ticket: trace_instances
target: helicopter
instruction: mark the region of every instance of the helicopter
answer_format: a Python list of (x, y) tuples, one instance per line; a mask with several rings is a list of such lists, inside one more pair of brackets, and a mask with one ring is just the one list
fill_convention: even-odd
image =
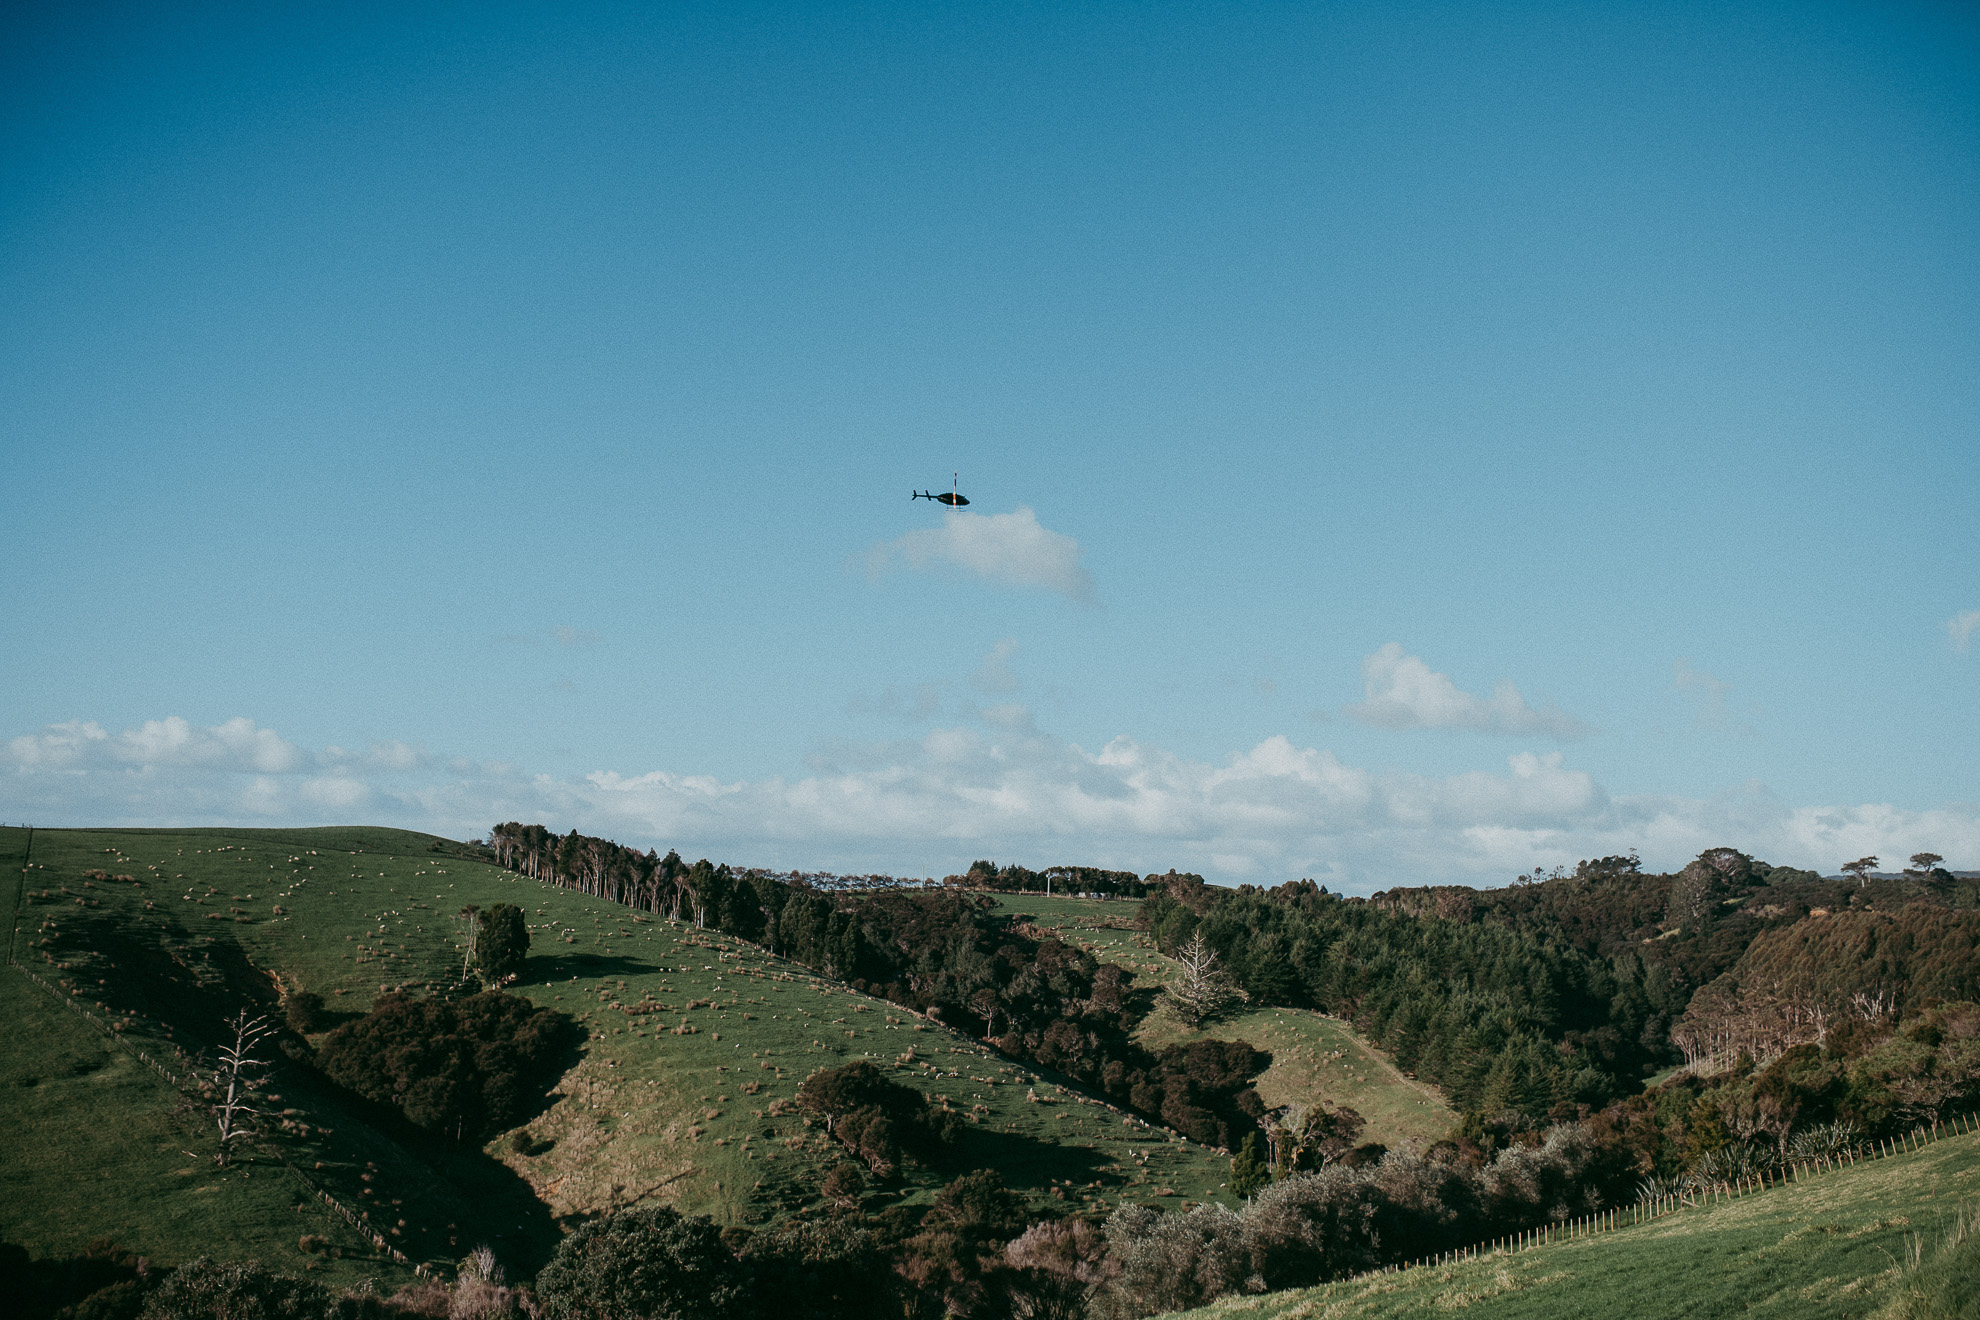
[(965, 506), (970, 503), (969, 499), (960, 495), (955, 488), (959, 481), (959, 473), (952, 474), (952, 491), (948, 493), (931, 493), (919, 491), (913, 492), (910, 500), (925, 498), (953, 507)]

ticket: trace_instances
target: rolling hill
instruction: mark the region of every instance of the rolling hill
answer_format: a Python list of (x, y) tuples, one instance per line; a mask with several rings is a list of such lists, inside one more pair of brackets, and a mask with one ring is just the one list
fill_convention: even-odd
[[(1451, 1133), (1459, 1117), (1436, 1088), (1405, 1075), (1387, 1056), (1338, 1019), (1311, 1010), (1276, 1006), (1240, 1009), (1194, 1030), (1165, 1015), (1150, 1015), (1135, 1035), (1153, 1050), (1196, 1039), (1243, 1040), (1273, 1055), (1273, 1063), (1257, 1080), (1258, 1093), (1269, 1107), (1320, 1101), (1331, 1108), (1352, 1107), (1368, 1122), (1362, 1139), (1391, 1147), (1433, 1142)], [(1029, 916), (1033, 922), (1100, 959), (1121, 965), (1154, 984), (1165, 984), (1176, 966), (1135, 923), (1138, 902), (1054, 896), (999, 894), (999, 908)]]
[[(108, 1235), (167, 1261), (218, 1249), (347, 1278), (366, 1272), (392, 1279), (489, 1241), (525, 1275), (545, 1259), (568, 1223), (620, 1206), (658, 1200), (732, 1224), (760, 1224), (816, 1204), (823, 1177), (843, 1155), (790, 1106), (799, 1083), (816, 1068), (864, 1058), (968, 1117), (952, 1167), (915, 1169), (871, 1197), (872, 1205), (925, 1203), (957, 1171), (988, 1166), (1041, 1203), (1103, 1212), (1125, 1198), (1172, 1206), (1213, 1196), (1228, 1173), (1228, 1159), (1067, 1088), (947, 1028), (841, 986), (747, 944), (485, 865), (446, 840), (390, 829), (36, 831), (16, 893), (11, 953), (40, 983), (12, 970), (2, 991), (24, 1027), (0, 1057), (0, 1119), (14, 1135), (0, 1155), (0, 1237), (49, 1254)], [(448, 982), (461, 960), (456, 916), (465, 904), (523, 906), (531, 928), (532, 950), (518, 993), (577, 1021), (584, 1037), (524, 1124), (481, 1145), (436, 1141), (287, 1060), (277, 1072), (283, 1130), (269, 1150), (224, 1172), (213, 1167), (213, 1124), (177, 1086), (220, 1041), (219, 1022), (242, 1004), (277, 1014), (283, 996), (307, 990), (329, 1004), (329, 1026), (361, 1015), (385, 991), (416, 993)], [(85, 1128), (101, 1182), (78, 1176), (73, 1133)], [(24, 853), (27, 831), (7, 831), (0, 846)], [(302, 1251), (304, 1235), (327, 1238), (332, 1250)]]

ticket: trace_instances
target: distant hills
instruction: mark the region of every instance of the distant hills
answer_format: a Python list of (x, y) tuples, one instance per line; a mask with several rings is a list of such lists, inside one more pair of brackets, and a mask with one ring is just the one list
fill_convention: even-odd
[[(342, 1284), (450, 1271), (470, 1247), (488, 1243), (519, 1280), (534, 1276), (575, 1226), (636, 1206), (666, 1205), (769, 1240), (796, 1224), (852, 1225), (890, 1288), (944, 1266), (940, 1295), (968, 1312), (1046, 1267), (998, 1263), (1000, 1223), (1087, 1222), (1100, 1252), (1189, 1237), (1187, 1212), (1300, 1180), (1395, 1220), (1387, 1234), (1273, 1266), (1273, 1286), (1519, 1226), (1555, 1210), (1626, 1204), (1650, 1190), (1762, 1175), (1794, 1150), (1837, 1150), (1980, 1103), (1980, 882), (1968, 872), (1825, 878), (1717, 848), (1667, 875), (1612, 856), (1494, 890), (1419, 886), (1348, 899), (1311, 883), (1223, 889), (1194, 876), (979, 864), (936, 888), (728, 867), (509, 822), (482, 844), (385, 829), (0, 830), (13, 901), (5, 1009), (18, 1026), (0, 1055), (0, 1115), (17, 1138), (0, 1149), (0, 1240), (65, 1257), (107, 1238), (170, 1263), (217, 1251)], [(229, 1018), (245, 1010), (275, 1025), (258, 1137), (222, 1165), (211, 1108)], [(820, 1096), (896, 1093), (801, 1085), (857, 1063), (927, 1108), (860, 1110), (860, 1138)], [(479, 1008), (476, 940), (506, 910), (529, 937), (519, 973)], [(1196, 974), (1219, 979), (1237, 1001), (1197, 1028), (1166, 1008), (1167, 991)], [(1493, 1170), (1544, 1147), (1552, 1174), (1501, 1203)], [(976, 1170), (994, 1170), (999, 1209), (962, 1222), (956, 1210)], [(941, 1139), (894, 1140), (881, 1120), (921, 1124)], [(527, 1018), (535, 1045), (519, 1054), (502, 1042)]]

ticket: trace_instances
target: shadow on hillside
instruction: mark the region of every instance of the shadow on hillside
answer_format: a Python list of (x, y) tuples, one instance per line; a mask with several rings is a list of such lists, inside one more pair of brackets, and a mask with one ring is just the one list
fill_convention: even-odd
[(1123, 993), (1124, 1015), (1131, 1023), (1139, 1023), (1158, 1009), (1162, 994), (1162, 985), (1158, 982), (1143, 980), (1138, 976)]
[[(415, 1261), (452, 1262), (485, 1241), (517, 1277), (529, 1277), (549, 1258), (562, 1234), (552, 1214), (525, 1180), (469, 1138), (460, 1142), (416, 1128), (395, 1109), (348, 1092), (317, 1071), (302, 1044), (284, 1033), (271, 1075), (271, 1100), (302, 1123), (293, 1133), (286, 1122), (270, 1126), (266, 1136), (292, 1165), (347, 1206), (368, 1210), (382, 1230), (403, 1227), (388, 1240)], [(46, 913), (59, 921), (53, 943), (32, 952), (53, 954), (53, 962), (23, 959), (42, 979), (76, 986), (86, 1007), (105, 1018), (130, 1010), (172, 1027), (168, 1037), (190, 1053), (209, 1060), (225, 1035), (224, 1021), (243, 1007), (282, 1021), (271, 980), (233, 939), (231, 923), (180, 923), (175, 912), (136, 915), (122, 905), (97, 909), (49, 905)], [(548, 1089), (578, 1059), (582, 1032), (571, 1023), (556, 1057), (530, 1083), (518, 1122), (528, 1122), (554, 1101)], [(364, 1015), (339, 1010), (325, 1015), (325, 1030)], [(65, 1059), (42, 1062), (35, 1073), (49, 1076)], [(202, 1117), (187, 1130), (204, 1136), (212, 1127)], [(45, 915), (37, 903), (29, 915)]]
[(231, 923), (216, 923), (216, 931), (185, 926), (163, 913), (148, 921), (133, 921), (129, 913), (118, 908), (71, 908), (58, 912), (59, 932), (43, 950), (53, 962), (23, 961), (45, 979), (57, 979), (89, 988), (83, 996), (87, 1004), (100, 1000), (113, 1012), (130, 1011), (174, 1025), (177, 1043), (193, 1052), (221, 1043), (225, 1021), (243, 1008), (281, 1020), (272, 984), (232, 938)]
[(555, 980), (566, 980), (573, 976), (584, 978), (640, 975), (658, 972), (659, 968), (656, 964), (622, 956), (573, 953), (556, 956), (531, 957), (526, 960), (519, 982), (540, 984)]
[(1042, 1189), (1056, 1179), (1083, 1183), (1101, 1177), (1100, 1168), (1111, 1162), (1110, 1157), (1100, 1150), (972, 1126), (965, 1130), (955, 1150), (943, 1159), (944, 1171), (956, 1174), (984, 1167), (1001, 1173), (1009, 1186), (1022, 1189)]

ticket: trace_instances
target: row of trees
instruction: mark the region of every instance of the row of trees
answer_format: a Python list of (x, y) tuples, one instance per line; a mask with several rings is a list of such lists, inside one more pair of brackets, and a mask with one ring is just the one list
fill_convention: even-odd
[[(994, 913), (992, 900), (953, 889), (896, 889), (854, 893), (822, 890), (760, 871), (741, 872), (703, 860), (687, 866), (672, 851), (662, 858), (574, 834), (560, 840), (537, 827), (508, 824), (491, 831), (507, 864), (543, 879), (748, 941), (897, 1005), (979, 1036), (1010, 1055), (1052, 1070), (1205, 1144), (1227, 1148), (1253, 1128), (1264, 1109), (1250, 1083), (1270, 1057), (1239, 1042), (1198, 1042), (1151, 1054), (1131, 1034), (1150, 1005), (1153, 992), (1137, 990), (1131, 974), (1064, 943), (1043, 930)], [(564, 870), (563, 858), (580, 859), (577, 871)]]
[[(526, 875), (675, 919), (705, 920), (708, 903), (695, 901), (715, 868), (704, 862), (690, 868), (673, 850), (663, 856), (572, 831), (560, 837), (543, 826), (510, 821), (494, 826), (485, 842), (498, 864)], [(1092, 893), (1110, 897), (1139, 898), (1182, 879), (1202, 880), (1173, 872), (1143, 877), (1134, 872), (1084, 866), (1055, 866), (1039, 870), (978, 859), (963, 875), (946, 878), (950, 885), (1017, 893)], [(878, 875), (838, 876), (818, 873), (750, 871), (751, 876), (766, 877), (812, 889), (860, 891), (918, 886), (919, 882)]]
[(1037, 871), (1015, 864), (998, 865), (988, 860), (974, 861), (963, 876), (950, 878), (969, 887), (1012, 893), (1095, 894), (1112, 898), (1140, 898), (1163, 887), (1176, 877), (1176, 873), (1143, 877), (1134, 872), (1082, 866), (1056, 866)]

